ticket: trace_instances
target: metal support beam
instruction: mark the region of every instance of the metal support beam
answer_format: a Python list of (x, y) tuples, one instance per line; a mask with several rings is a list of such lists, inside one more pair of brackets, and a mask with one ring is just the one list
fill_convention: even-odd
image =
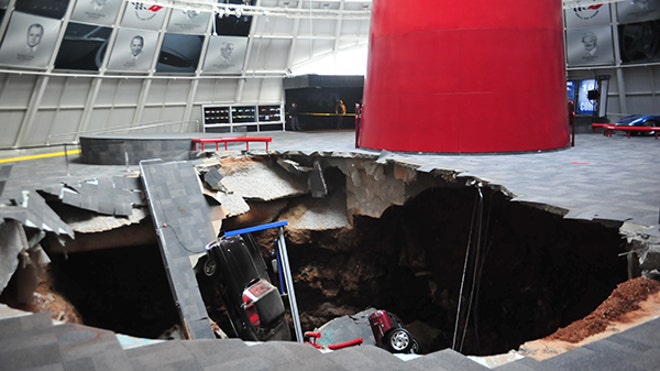
[(278, 247), (282, 263), (282, 268), (288, 293), (291, 315), (294, 325), (297, 340), (300, 344), (304, 342), (302, 327), (300, 321), (294, 287), (293, 284), (293, 280), (288, 259), (288, 255), (284, 236), (283, 227), (280, 227), (278, 233)]
[(28, 134), (31, 130), (37, 113), (50, 78), (49, 76), (39, 76), (36, 80), (24, 117), (20, 125), (20, 129), (14, 141), (14, 148), (17, 148), (26, 145), (25, 141)]

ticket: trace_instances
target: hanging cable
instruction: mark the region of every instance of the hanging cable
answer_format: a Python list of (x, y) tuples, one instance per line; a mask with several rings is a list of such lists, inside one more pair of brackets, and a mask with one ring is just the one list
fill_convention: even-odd
[(456, 350), (456, 345), (461, 315), (461, 311), (463, 292), (465, 280), (467, 274), (468, 264), (470, 253), (470, 249), (472, 242), (472, 237), (474, 226), (475, 217), (476, 215), (477, 203), (475, 203), (470, 224), (470, 230), (467, 243), (463, 271), (461, 279), (461, 283), (459, 291), (459, 296), (458, 300), (455, 324), (452, 342), (452, 350)]
[(480, 265), (481, 253), (481, 243), (483, 215), (483, 194), (479, 183), (477, 185), (478, 198), (475, 205), (476, 211), (476, 234), (473, 263), (471, 266), (472, 274), (472, 278), (468, 304), (465, 317), (465, 323), (463, 327), (463, 332), (458, 352), (462, 351), (468, 327), (475, 295), (475, 290), (478, 285), (477, 275), (478, 271), (477, 267)]
[(473, 316), (474, 316), (474, 327), (476, 347), (477, 351), (480, 352), (479, 334), (478, 325), (478, 312), (479, 314), (478, 306), (480, 295), (481, 280), (483, 271), (488, 254), (492, 246), (492, 241), (489, 237), (492, 211), (492, 195), (491, 195), (486, 214), (486, 221), (483, 233), (483, 241), (489, 240), (487, 244), (482, 241), (482, 252), (479, 265), (478, 266), (478, 271), (476, 281), (477, 283), (475, 296), (477, 299), (474, 306)]

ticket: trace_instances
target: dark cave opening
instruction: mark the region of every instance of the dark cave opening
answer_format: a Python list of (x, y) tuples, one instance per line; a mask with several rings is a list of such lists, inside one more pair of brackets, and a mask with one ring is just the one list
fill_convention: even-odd
[(133, 247), (123, 247), (68, 254), (55, 254), (51, 256), (54, 278), (54, 290), (62, 294), (76, 307), (86, 325), (110, 330), (119, 333), (137, 337), (157, 338), (165, 331), (180, 322), (157, 244)]
[[(310, 232), (309, 243), (289, 246), (299, 297), (303, 321), (308, 327), (319, 326), (343, 311), (356, 312), (370, 305), (396, 313), (405, 323), (422, 322), (425, 334), (415, 334), (421, 338), (427, 351), (454, 347), (465, 354), (482, 355), (505, 353), (526, 341), (543, 337), (591, 312), (610, 294), (617, 284), (627, 280), (626, 259), (619, 256), (625, 244), (616, 228), (593, 222), (570, 220), (522, 203), (510, 202), (501, 193), (484, 190), (483, 222), (481, 228), (481, 259), (462, 279), (468, 241), (477, 239), (472, 216), (477, 195), (474, 188), (428, 189), (402, 206), (390, 207), (379, 219), (356, 217), (352, 231)], [(457, 332), (456, 320), (461, 281), (475, 281), (474, 289), (462, 291), (463, 309)]]
[[(483, 355), (505, 353), (527, 341), (543, 337), (591, 312), (610, 294), (617, 284), (627, 280), (626, 259), (619, 256), (625, 244), (616, 227), (590, 221), (571, 220), (526, 204), (510, 201), (501, 193), (484, 187), (482, 209), (475, 208), (479, 198), (476, 188), (430, 188), (401, 206), (391, 206), (379, 219), (356, 215), (352, 228), (321, 231), (287, 230), (287, 242), (303, 329), (311, 330), (339, 316), (355, 313), (369, 307), (386, 309), (397, 314), (422, 343), (425, 352), (455, 347), (464, 354)], [(155, 338), (179, 321), (157, 244), (52, 256), (58, 289), (77, 307), (86, 324), (134, 336)], [(231, 329), (215, 286), (197, 274), (198, 282), (210, 317), (231, 337)], [(266, 231), (258, 235), (266, 257), (272, 247), (273, 231)], [(480, 250), (480, 258), (469, 260), (467, 275), (463, 276), (468, 240), (473, 251)], [(456, 321), (461, 281), (464, 287), (459, 325), (457, 330)], [(475, 222), (475, 210), (480, 210), (483, 222), (479, 228)]]

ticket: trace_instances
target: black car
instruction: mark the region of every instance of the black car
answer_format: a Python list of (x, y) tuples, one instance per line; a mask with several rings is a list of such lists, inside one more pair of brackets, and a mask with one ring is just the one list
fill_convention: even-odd
[(212, 278), (219, 286), (221, 295), (230, 317), (232, 326), (237, 336), (244, 340), (264, 341), (269, 340), (291, 340), (290, 330), (285, 319), (285, 308), (281, 297), (276, 287), (271, 283), (265, 262), (258, 249), (257, 243), (249, 233), (230, 237), (222, 237), (206, 245), (206, 256), (202, 266), (204, 274)]

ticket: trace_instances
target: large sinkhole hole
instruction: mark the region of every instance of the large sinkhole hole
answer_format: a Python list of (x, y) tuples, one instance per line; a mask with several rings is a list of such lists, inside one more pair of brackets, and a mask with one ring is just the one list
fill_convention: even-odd
[(379, 219), (357, 217), (354, 229), (329, 232), (310, 232), (305, 243), (288, 244), (299, 294), (304, 323), (309, 327), (323, 323), (340, 313), (354, 311), (373, 306), (394, 312), (406, 323), (429, 351), (453, 347), (466, 354), (484, 355), (508, 352), (528, 340), (544, 337), (591, 312), (610, 294), (617, 284), (627, 279), (626, 259), (619, 256), (624, 244), (616, 228), (592, 222), (569, 220), (527, 205), (509, 202), (499, 193), (484, 192), (483, 200), (473, 188), (427, 190), (400, 207), (390, 207)]
[[(472, 187), (456, 188), (428, 188), (401, 206), (391, 206), (378, 218), (354, 216), (353, 227), (320, 231), (286, 229), (287, 243), (303, 330), (312, 330), (339, 316), (356, 313), (368, 307), (385, 309), (398, 315), (407, 327), (423, 344), (425, 352), (453, 348), (471, 356), (505, 353), (527, 341), (544, 337), (593, 311), (617, 285), (628, 278), (626, 258), (619, 256), (626, 244), (618, 232), (618, 227), (594, 222), (565, 219), (561, 216), (524, 203), (512, 202), (500, 192)], [(58, 288), (76, 307), (87, 324), (135, 336), (154, 338), (179, 321), (157, 244), (137, 247), (126, 247), (54, 256), (53, 262)], [(210, 318), (229, 334), (231, 328), (214, 286), (197, 275)], [(257, 237), (266, 257), (272, 248), (275, 231), (259, 232)]]

